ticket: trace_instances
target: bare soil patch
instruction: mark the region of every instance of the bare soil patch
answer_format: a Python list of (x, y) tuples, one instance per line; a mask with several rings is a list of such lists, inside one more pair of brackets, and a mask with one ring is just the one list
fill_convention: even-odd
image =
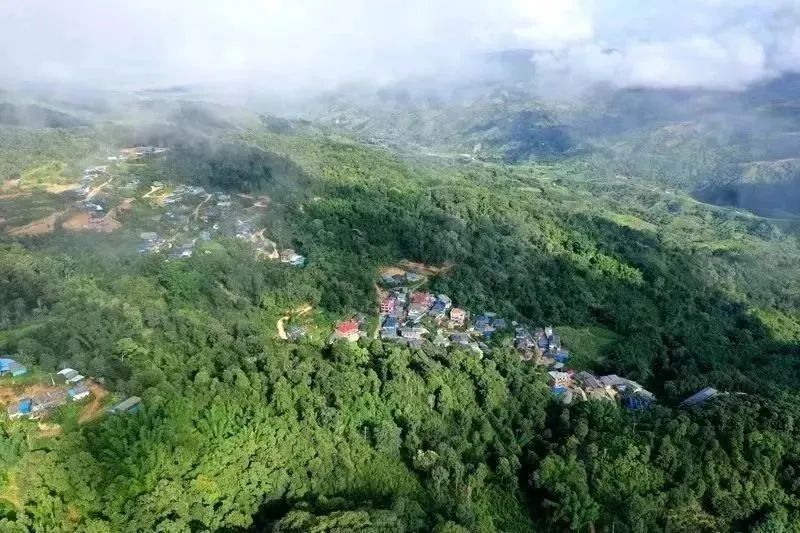
[(433, 276), (447, 273), (453, 269), (455, 265), (452, 263), (445, 263), (439, 266), (432, 265), (428, 265), (421, 263), (404, 260), (399, 264), (405, 269), (416, 272), (423, 275), (429, 276)]
[(61, 390), (61, 388), (52, 386), (51, 385), (39, 383), (40, 384), (34, 384), (23, 387), (8, 386), (0, 387), (0, 403), (6, 405), (17, 402), (24, 398), (35, 396), (42, 395), (48, 392), (53, 392)]
[(72, 191), (80, 188), (80, 184), (76, 183), (69, 184), (51, 184), (47, 185), (45, 189), (48, 193), (55, 194), (60, 194), (68, 191)]
[(407, 272), (403, 269), (395, 266), (389, 266), (387, 267), (382, 267), (379, 271), (379, 276), (388, 276), (403, 275)]
[(24, 226), (9, 229), (8, 234), (12, 236), (32, 236), (50, 233), (55, 230), (57, 218), (60, 213), (53, 213), (53, 214), (38, 220), (32, 222)]
[(120, 212), (126, 212), (132, 209), (132, 204), (135, 199), (133, 198), (124, 198), (120, 204), (116, 209)]
[(86, 405), (79, 416), (79, 423), (85, 423), (97, 418), (102, 414), (103, 400), (108, 393), (102, 386), (94, 382), (91, 382), (86, 385), (91, 390), (92, 394), (90, 403)]
[(62, 228), (68, 231), (95, 231), (109, 233), (121, 227), (121, 223), (114, 219), (112, 211), (102, 218), (93, 220), (89, 213), (83, 212), (75, 213), (62, 223)]

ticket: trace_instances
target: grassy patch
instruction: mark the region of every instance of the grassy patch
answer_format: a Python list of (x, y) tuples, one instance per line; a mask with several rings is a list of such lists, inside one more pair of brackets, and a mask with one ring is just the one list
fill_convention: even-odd
[(755, 309), (752, 312), (769, 330), (775, 340), (781, 342), (796, 343), (800, 343), (800, 316), (791, 316), (775, 310)]
[(64, 175), (65, 169), (64, 163), (54, 161), (41, 165), (23, 173), (21, 182), (23, 186), (32, 186), (70, 182), (75, 180)]
[(578, 369), (592, 369), (598, 366), (604, 361), (606, 351), (611, 347), (621, 341), (623, 337), (613, 331), (600, 327), (594, 326), (582, 328), (562, 327), (555, 328), (560, 335), (564, 345), (570, 352), (570, 367)]
[(611, 220), (619, 225), (642, 231), (656, 231), (657, 227), (653, 224), (630, 214), (618, 214), (614, 213), (609, 217)]

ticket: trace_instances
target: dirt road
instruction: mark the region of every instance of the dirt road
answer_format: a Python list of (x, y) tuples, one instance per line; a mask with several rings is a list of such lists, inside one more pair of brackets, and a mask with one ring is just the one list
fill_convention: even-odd
[(151, 186), (151, 190), (143, 195), (142, 198), (148, 198), (154, 193), (162, 189), (164, 187), (159, 186), (157, 187), (155, 186)]
[(202, 206), (208, 202), (214, 196), (211, 194), (207, 194), (204, 200), (198, 205), (194, 211), (193, 215), (196, 221), (199, 217), (199, 212)]
[[(285, 315), (278, 320), (276, 324), (276, 328), (278, 332), (278, 337), (283, 340), (288, 340), (288, 335), (286, 334), (284, 325), (285, 321), (290, 319), (290, 315)], [(314, 308), (310, 304), (302, 307), (298, 308), (291, 313), (298, 317), (305, 315)]]
[(91, 390), (92, 394), (90, 403), (86, 405), (79, 416), (78, 422), (82, 424), (89, 422), (99, 417), (102, 413), (102, 400), (108, 393), (105, 389), (98, 384), (90, 381), (86, 386)]
[(282, 317), (277, 321), (276, 325), (278, 333), (278, 337), (282, 340), (288, 340), (288, 337), (285, 331), (284, 322), (290, 318), (288, 315)]
[(112, 182), (113, 178), (109, 178), (109, 179), (100, 185), (92, 189), (86, 196), (86, 201), (90, 200), (95, 196), (104, 188)]

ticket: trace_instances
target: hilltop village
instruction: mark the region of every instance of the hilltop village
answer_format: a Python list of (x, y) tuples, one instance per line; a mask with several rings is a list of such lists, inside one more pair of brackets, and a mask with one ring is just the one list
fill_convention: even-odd
[[(394, 269), (391, 273), (381, 275), (378, 307), (379, 327), (372, 335), (386, 342), (394, 342), (418, 349), (426, 341), (442, 347), (457, 346), (470, 350), (479, 358), (492, 353), (492, 345), (503, 339), (513, 344), (521, 360), (547, 369), (548, 383), (554, 395), (565, 404), (592, 399), (618, 402), (628, 409), (637, 410), (648, 407), (655, 399), (654, 395), (636, 382), (613, 374), (599, 377), (585, 371), (577, 372), (569, 367), (570, 352), (562, 344), (560, 336), (553, 327), (529, 328), (515, 321), (510, 322), (492, 312), (484, 312), (473, 316), (465, 309), (454, 305), (452, 299), (447, 294), (433, 294), (422, 289), (429, 279), (425, 274), (411, 270)], [(355, 342), (362, 338), (369, 338), (366, 316), (358, 314), (336, 324), (329, 340)], [(295, 329), (296, 335), (289, 335), (294, 341), (302, 337), (303, 331)]]

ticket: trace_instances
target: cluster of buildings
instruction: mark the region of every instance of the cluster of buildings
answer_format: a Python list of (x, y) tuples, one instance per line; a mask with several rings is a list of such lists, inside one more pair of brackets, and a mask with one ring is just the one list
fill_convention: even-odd
[(92, 186), (96, 178), (101, 177), (107, 174), (109, 170), (108, 164), (85, 168), (80, 183), (80, 187), (73, 192), (76, 197), (76, 205), (78, 209), (88, 214), (88, 229), (102, 230), (108, 225), (109, 221), (106, 211), (106, 205), (104, 201), (97, 197), (99, 195), (92, 193)]
[(21, 399), (7, 408), (7, 412), (10, 419), (28, 418), (39, 419), (50, 411), (59, 407), (70, 401), (80, 401), (91, 395), (91, 391), (84, 382), (85, 377), (75, 370), (70, 368), (65, 368), (56, 374), (59, 382), (63, 387), (47, 388), (36, 394)]
[(590, 399), (612, 401), (618, 402), (627, 409), (634, 410), (647, 409), (655, 400), (655, 396), (641, 385), (635, 381), (612, 374), (598, 377), (591, 373), (586, 371), (575, 373), (570, 370), (566, 371), (552, 370), (548, 372), (549, 384), (553, 393), (559, 396), (564, 403), (568, 404), (575, 400), (586, 401)]
[(235, 237), (250, 243), (254, 247), (257, 257), (269, 260), (276, 261), (298, 267), (303, 267), (306, 263), (306, 258), (292, 249), (278, 250), (276, 243), (264, 236), (265, 229), (256, 230), (250, 221), (237, 220)]
[(531, 333), (525, 326), (516, 325), (514, 343), (520, 353), (523, 360), (531, 361), (554, 370), (562, 370), (569, 359), (569, 351), (562, 347), (560, 335), (557, 334), (551, 326), (537, 329)]
[[(29, 394), (6, 408), (8, 416), (12, 420), (25, 418), (36, 420), (41, 418), (51, 411), (71, 401), (76, 402), (82, 401), (91, 396), (92, 391), (87, 384), (87, 378), (75, 369), (65, 368), (56, 373), (52, 386), (37, 386), (29, 389)], [(111, 407), (108, 412), (112, 414), (137, 412), (141, 407), (141, 398), (133, 396), (126, 399)], [(23, 375), (28, 369), (11, 359), (1, 358), (0, 363), (0, 375)]]
[[(426, 336), (430, 335), (436, 327), (462, 329), (466, 323), (466, 311), (453, 307), (451, 298), (444, 294), (435, 295), (424, 291), (413, 291), (404, 286), (391, 289), (387, 296), (380, 303), (380, 319), (381, 323), (380, 336), (384, 340), (403, 342), (411, 346), (418, 347)], [(418, 274), (408, 273), (403, 276), (406, 281), (415, 282), (419, 280)], [(447, 341), (440, 340), (440, 344)]]

